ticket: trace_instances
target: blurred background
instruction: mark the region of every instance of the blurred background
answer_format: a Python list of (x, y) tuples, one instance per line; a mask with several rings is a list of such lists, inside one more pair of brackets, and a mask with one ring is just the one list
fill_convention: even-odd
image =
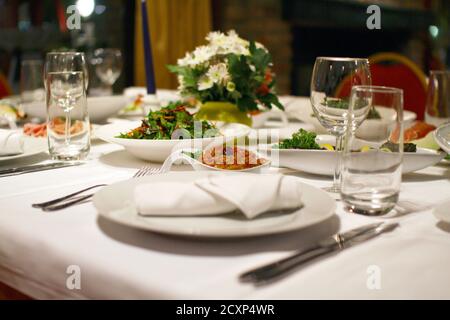
[[(177, 79), (166, 70), (165, 65), (174, 63), (188, 51), (203, 43), (206, 33), (212, 30), (225, 30), (234, 29), (243, 37), (261, 42), (270, 50), (274, 60), (278, 93), (308, 96), (312, 69), (316, 56), (336, 56), (367, 57), (386, 52), (400, 54), (400, 56), (385, 55), (377, 56), (379, 60), (389, 64), (398, 57), (404, 58), (427, 76), (432, 69), (447, 70), (450, 62), (449, 32), (450, 0), (381, 0), (375, 1), (355, 0), (147, 0), (155, 65), (156, 81), (159, 88), (176, 89)], [(140, 12), (140, 1), (110, 0), (0, 0), (0, 88), (0, 97), (18, 93), (20, 89), (20, 69), (23, 61), (44, 59), (45, 52), (70, 48), (86, 52), (90, 60), (97, 48), (117, 48), (122, 52), (123, 67), (120, 76), (114, 84), (114, 92), (120, 92), (127, 86), (141, 86), (145, 83)], [(366, 10), (369, 4), (378, 4), (381, 9), (381, 30), (369, 30), (366, 26), (367, 15)], [(81, 16), (81, 30), (68, 30), (66, 23), (69, 15), (66, 8), (75, 4)], [(95, 72), (91, 72), (91, 89), (101, 84)]]

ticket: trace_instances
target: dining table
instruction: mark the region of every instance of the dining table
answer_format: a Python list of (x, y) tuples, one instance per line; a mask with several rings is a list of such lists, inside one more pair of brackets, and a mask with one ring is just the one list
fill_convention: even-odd
[[(338, 199), (336, 213), (324, 222), (302, 229), (285, 233), (252, 237), (220, 238), (201, 238), (160, 234), (121, 225), (101, 217), (90, 200), (60, 211), (47, 212), (31, 207), (33, 203), (50, 200), (96, 184), (110, 184), (128, 179), (142, 167), (147, 165), (157, 168), (162, 164), (148, 162), (135, 158), (119, 146), (93, 139), (90, 155), (81, 165), (0, 178), (0, 283), (35, 299), (250, 299), (450, 299), (450, 224), (439, 221), (433, 214), (433, 209), (450, 198), (450, 163), (443, 161), (436, 165), (416, 172), (403, 175), (399, 202), (393, 211), (384, 216), (372, 217), (348, 213)], [(337, 233), (367, 224), (381, 222), (399, 222), (399, 228), (371, 240), (311, 261), (288, 276), (272, 283), (261, 285), (240, 282), (239, 275), (248, 270), (284, 257)], [(330, 178), (282, 168), (269, 168), (270, 172), (296, 176), (303, 182), (319, 188), (330, 185)], [(12, 163), (1, 163), (0, 168), (33, 164), (48, 161), (48, 154), (42, 153), (26, 159), (16, 160)], [(192, 171), (190, 165), (173, 166), (172, 171)], [(75, 274), (79, 285), (71, 285)]]

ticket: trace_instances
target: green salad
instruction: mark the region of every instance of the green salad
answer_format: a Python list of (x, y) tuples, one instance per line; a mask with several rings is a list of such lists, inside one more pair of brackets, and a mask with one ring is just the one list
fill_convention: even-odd
[(303, 129), (301, 129), (292, 135), (292, 138), (284, 140), (274, 147), (281, 149), (318, 149), (316, 150), (323, 149), (316, 143), (315, 139), (317, 135), (313, 132), (309, 132)]
[(194, 139), (196, 132), (194, 123), (196, 122), (201, 124), (201, 133), (203, 136), (207, 130), (208, 132), (208, 137), (218, 136), (219, 132), (215, 127), (207, 121), (203, 121), (195, 120), (194, 115), (189, 113), (186, 109), (187, 105), (183, 102), (178, 101), (171, 103), (157, 111), (150, 111), (147, 117), (142, 122), (140, 126), (128, 132), (119, 134), (117, 138), (132, 139), (163, 140), (170, 140), (175, 135), (181, 139), (187, 136)]

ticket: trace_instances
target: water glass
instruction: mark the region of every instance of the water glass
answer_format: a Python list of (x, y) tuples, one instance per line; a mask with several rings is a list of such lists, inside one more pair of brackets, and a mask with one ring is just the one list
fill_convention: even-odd
[[(347, 127), (348, 109), (350, 90), (354, 85), (371, 85), (371, 77), (368, 59), (360, 58), (318, 57), (316, 60), (311, 81), (311, 103), (314, 114), (320, 123), (328, 132), (336, 137), (335, 151), (336, 159), (334, 174), (334, 183), (330, 188), (326, 188), (327, 191), (339, 194), (341, 178), (341, 159), (343, 143), (342, 139)], [(357, 127), (362, 121), (352, 123)], [(359, 120), (363, 120), (366, 114), (362, 113), (364, 116)]]
[(450, 121), (450, 71), (437, 71), (435, 70), (430, 72), (427, 95), (425, 118), (426, 122), (434, 125), (437, 127), (445, 123)]
[(47, 96), (47, 131), (49, 148), (49, 152), (52, 158), (56, 160), (80, 160), (85, 158), (89, 152), (90, 148), (90, 126), (87, 108), (86, 90), (83, 72), (49, 72), (46, 80)]
[(38, 101), (44, 101), (45, 97), (45, 91), (43, 87), (42, 79), (43, 75), (43, 64), (42, 60), (25, 60), (21, 62), (20, 83), (21, 102), (26, 103)]
[(49, 152), (53, 159), (64, 160), (77, 160), (84, 159), (90, 150), (90, 126), (87, 108), (86, 94), (89, 80), (87, 67), (84, 53), (80, 52), (51, 52), (47, 54), (44, 69), (44, 82), (46, 90), (47, 114), (47, 131), (49, 147)]
[(371, 108), (384, 107), (390, 109), (391, 117), (385, 120), (380, 120), (376, 135), (372, 135), (369, 141), (356, 138), (354, 129), (350, 125), (345, 133), (344, 146), (341, 191), (341, 198), (347, 211), (367, 215), (382, 215), (393, 209), (398, 200), (400, 189), (402, 173), (402, 164), (404, 148), (403, 141), (403, 91), (397, 88), (374, 86), (353, 86), (348, 110), (354, 109), (357, 105), (367, 105)]

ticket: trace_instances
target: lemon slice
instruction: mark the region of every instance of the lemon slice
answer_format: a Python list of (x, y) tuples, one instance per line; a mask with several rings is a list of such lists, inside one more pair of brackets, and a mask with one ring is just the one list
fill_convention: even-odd
[(226, 122), (231, 123), (239, 123), (244, 124), (250, 126), (252, 125), (252, 119), (247, 113), (242, 111), (238, 109), (236, 105), (226, 102), (206, 102), (201, 106), (200, 110), (196, 113), (195, 118), (199, 120), (218, 121)]
[(3, 115), (7, 115), (14, 118), (16, 117), (16, 113), (14, 109), (10, 106), (5, 104), (6, 105), (0, 105), (0, 114)]
[(364, 146), (359, 150), (362, 152), (366, 152), (371, 150), (371, 147), (369, 146)]
[(330, 144), (326, 143), (324, 144), (323, 144), (318, 145), (322, 148), (326, 149), (330, 151), (334, 151), (334, 147)]

